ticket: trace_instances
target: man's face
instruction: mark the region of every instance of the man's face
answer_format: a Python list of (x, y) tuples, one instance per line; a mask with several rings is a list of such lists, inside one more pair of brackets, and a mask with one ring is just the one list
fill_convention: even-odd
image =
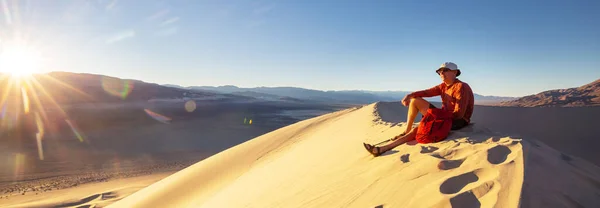
[(456, 77), (456, 71), (451, 70), (446, 68), (441, 68), (443, 69), (438, 70), (438, 74), (439, 74), (442, 81), (447, 81), (454, 80)]

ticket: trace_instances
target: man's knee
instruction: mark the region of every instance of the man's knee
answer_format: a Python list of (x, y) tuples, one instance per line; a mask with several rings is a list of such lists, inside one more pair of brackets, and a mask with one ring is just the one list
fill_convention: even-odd
[(422, 115), (425, 115), (428, 109), (431, 108), (432, 105), (427, 101), (422, 98), (418, 97), (420, 98), (411, 98), (411, 105), (415, 106), (419, 111)]
[(414, 97), (410, 99), (410, 102), (413, 103), (418, 103), (427, 102), (427, 101), (420, 97)]
[(411, 103), (413, 103), (415, 105), (420, 108), (428, 108), (430, 105), (430, 103), (424, 99), (419, 97), (417, 98), (411, 98)]

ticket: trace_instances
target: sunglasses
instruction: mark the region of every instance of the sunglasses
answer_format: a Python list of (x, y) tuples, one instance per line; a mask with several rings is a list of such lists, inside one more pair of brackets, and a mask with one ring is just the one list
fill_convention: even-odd
[(451, 69), (445, 68), (440, 68), (442, 69), (438, 69), (436, 72), (439, 74), (449, 71), (451, 71)]

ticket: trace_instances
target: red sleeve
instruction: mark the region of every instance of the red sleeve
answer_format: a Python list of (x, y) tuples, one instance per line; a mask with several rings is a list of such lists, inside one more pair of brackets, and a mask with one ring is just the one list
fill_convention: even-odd
[(466, 85), (463, 84), (458, 90), (456, 99), (456, 103), (453, 112), (453, 118), (456, 119), (463, 118), (465, 115), (468, 106), (470, 102), (470, 98), (469, 94), (472, 93), (470, 88)]
[(442, 94), (441, 86), (439, 85), (438, 85), (431, 88), (424, 90), (411, 93), (411, 96), (414, 97), (430, 97), (437, 96)]

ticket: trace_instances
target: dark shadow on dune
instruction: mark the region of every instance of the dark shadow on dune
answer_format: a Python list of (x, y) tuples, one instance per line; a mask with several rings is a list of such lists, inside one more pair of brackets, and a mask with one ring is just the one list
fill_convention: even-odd
[(427, 153), (431, 153), (439, 149), (439, 148), (432, 146), (421, 146), (421, 151), (419, 152), (423, 154)]
[(473, 182), (476, 182), (479, 178), (475, 173), (471, 172), (467, 173), (450, 178), (443, 182), (440, 187), (440, 192), (444, 194), (454, 194), (458, 192), (463, 188), (469, 184)]
[(438, 163), (438, 168), (441, 170), (449, 170), (454, 169), (460, 167), (464, 161), (464, 159), (459, 159), (461, 160), (446, 160), (440, 161), (439, 165)]
[(568, 195), (564, 193), (561, 193), (561, 197), (565, 200), (563, 201), (569, 205), (567, 207), (583, 208), (587, 207), (578, 202), (578, 201), (573, 199), (573, 198)]
[(396, 150), (390, 150), (386, 152), (380, 155), (380, 156), (384, 156), (394, 154), (400, 152)]
[(471, 208), (477, 208), (481, 207), (481, 204), (475, 195), (470, 191), (463, 193), (454, 197), (450, 199), (450, 202), (452, 207)]
[(411, 140), (413, 141), (406, 142), (405, 144), (411, 146), (413, 146), (419, 143), (415, 140)]
[(409, 158), (410, 154), (405, 154), (400, 157), (402, 158), (400, 158), (403, 163), (405, 163), (409, 162)]
[(381, 205), (379, 205), (374, 208), (383, 208), (384, 207), (383, 204)]
[(600, 114), (600, 106), (591, 107), (504, 107), (482, 106), (476, 105), (471, 121), (477, 123), (477, 125), (484, 126), (495, 132), (500, 132), (507, 135), (515, 136), (531, 142), (533, 146), (540, 146), (534, 141), (536, 140), (552, 148), (564, 153), (587, 160), (600, 166), (600, 151), (596, 150), (600, 143), (598, 136), (600, 132), (597, 121)]
[(596, 180), (593, 176), (589, 175), (591, 174), (584, 171), (580, 169), (582, 168), (577, 167), (577, 168), (571, 171), (580, 179), (584, 181), (586, 181), (587, 184), (589, 184), (595, 188), (595, 189), (600, 190), (600, 181)]
[(527, 139), (528, 142), (535, 147), (541, 147), (535, 139)]
[(560, 158), (564, 161), (569, 162), (573, 159), (571, 157), (563, 153), (561, 153)]
[(511, 150), (507, 147), (502, 145), (498, 145), (488, 150), (488, 162), (490, 162), (492, 164), (499, 164), (503, 162), (507, 159), (507, 157), (511, 152)]
[(106, 200), (116, 198), (119, 196), (116, 193), (112, 192), (106, 192), (108, 193), (103, 193), (101, 199), (102, 200)]
[(94, 194), (94, 195), (84, 198), (80, 200), (66, 203), (60, 205), (62, 206), (59, 207), (67, 207), (76, 206), (78, 205), (87, 203), (92, 201), (102, 196), (100, 195), (102, 194)]
[(440, 159), (447, 159), (445, 158), (439, 154), (437, 153), (432, 153), (434, 154), (430, 154), (430, 156)]

